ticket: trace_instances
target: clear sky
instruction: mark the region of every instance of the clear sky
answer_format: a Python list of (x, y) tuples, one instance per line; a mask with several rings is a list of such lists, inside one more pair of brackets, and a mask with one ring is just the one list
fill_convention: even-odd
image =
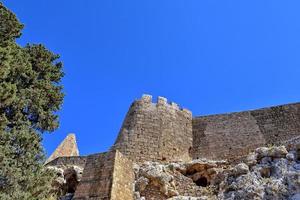
[(65, 136), (70, 132), (76, 133), (81, 154), (86, 154), (105, 151), (112, 145), (117, 135), (125, 115), (132, 101), (147, 92), (155, 97), (163, 96), (193, 111), (194, 116), (245, 110), (300, 101), (300, 1), (262, 0), (205, 0), (93, 0), (50, 0), (3, 0), (4, 4), (16, 13), (18, 17), (25, 25), (22, 38), (17, 41), (23, 45), (27, 43), (43, 43), (51, 50), (61, 55), (66, 75), (63, 81), (66, 97), (60, 115), (60, 128), (53, 133), (44, 135), (44, 145), (48, 154), (52, 152)]

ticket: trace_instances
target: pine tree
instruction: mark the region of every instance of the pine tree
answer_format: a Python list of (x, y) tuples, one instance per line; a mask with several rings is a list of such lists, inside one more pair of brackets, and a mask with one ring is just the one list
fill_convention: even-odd
[(55, 130), (58, 126), (58, 118), (55, 113), (59, 110), (64, 97), (60, 83), (63, 76), (62, 67), (62, 63), (58, 61), (59, 56), (46, 49), (42, 44), (21, 46), (16, 43), (16, 39), (21, 36), (21, 31), (23, 26), (18, 20), (15, 15), (11, 12), (0, 2), (0, 199), (33, 200), (49, 199), (51, 192), (51, 183), (54, 176), (43, 167), (44, 157), (44, 152), (41, 143), (41, 134), (45, 132), (50, 132)]

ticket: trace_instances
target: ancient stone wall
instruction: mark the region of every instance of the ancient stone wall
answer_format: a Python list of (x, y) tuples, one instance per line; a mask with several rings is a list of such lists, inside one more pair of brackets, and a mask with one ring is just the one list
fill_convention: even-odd
[(133, 200), (133, 192), (134, 176), (132, 162), (129, 160), (118, 151), (111, 151), (104, 153), (91, 155), (87, 157), (86, 163), (81, 180), (78, 185), (74, 196), (74, 200), (87, 200), (85, 199), (94, 200)]
[(72, 156), (70, 157), (59, 157), (47, 163), (46, 166), (74, 166), (78, 166), (83, 168), (85, 165), (87, 156)]
[(296, 104), (291, 104), (271, 107), (269, 108), (261, 109), (250, 111), (252, 116), (254, 117), (257, 122), (257, 124), (266, 141), (267, 144), (271, 144), (278, 145), (287, 140), (300, 136), (300, 103)]
[(193, 118), (193, 158), (204, 158), (202, 157), (219, 159), (226, 158), (226, 159), (237, 158), (244, 155), (258, 147), (269, 144), (283, 144), (287, 140), (299, 136), (300, 130), (300, 104), (291, 104), (287, 105), (279, 106), (250, 111), (233, 113), (220, 115), (215, 115)]
[(111, 200), (133, 200), (134, 198), (134, 193), (133, 195), (134, 187), (134, 182), (135, 180), (133, 168), (133, 163), (123, 155), (120, 152), (116, 151), (114, 164), (113, 181), (111, 195)]
[(169, 104), (165, 98), (159, 97), (157, 103), (152, 103), (152, 97), (148, 95), (144, 95), (141, 99), (134, 102), (131, 106), (127, 114), (117, 139), (112, 149), (117, 149), (133, 161), (139, 162), (146, 161), (162, 161), (185, 160), (189, 160), (190, 158), (189, 152), (192, 148), (192, 115), (190, 111), (184, 109), (180, 109), (177, 104), (173, 103)]
[(75, 200), (83, 200), (87, 199), (94, 200), (110, 200), (112, 181), (114, 161), (114, 152), (110, 152), (108, 153), (103, 153), (90, 155), (87, 157), (86, 164), (84, 169), (82, 178), (76, 190), (74, 197)]
[(232, 157), (236, 157), (240, 155), (246, 155), (249, 151), (254, 149), (266, 143), (263, 137), (255, 120), (249, 112), (242, 112), (240, 113), (235, 113), (224, 115), (215, 115), (197, 118), (193, 118), (193, 132), (194, 136), (193, 141), (194, 145), (193, 154), (194, 159), (206, 157), (206, 158), (223, 159)]

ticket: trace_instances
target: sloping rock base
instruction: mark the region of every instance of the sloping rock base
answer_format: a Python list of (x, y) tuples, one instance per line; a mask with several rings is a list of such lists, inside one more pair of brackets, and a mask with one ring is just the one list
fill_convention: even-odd
[(235, 165), (230, 164), (225, 161), (218, 161), (202, 159), (193, 161), (188, 163), (176, 163), (164, 164), (156, 162), (145, 162), (144, 164), (135, 166), (135, 174), (136, 178), (135, 185), (135, 199), (138, 200), (224, 200), (256, 199), (275, 200), (289, 199), (296, 200), (300, 199), (300, 171), (299, 150), (296, 148), (288, 150), (283, 146), (277, 147), (265, 147), (259, 148), (240, 163)]

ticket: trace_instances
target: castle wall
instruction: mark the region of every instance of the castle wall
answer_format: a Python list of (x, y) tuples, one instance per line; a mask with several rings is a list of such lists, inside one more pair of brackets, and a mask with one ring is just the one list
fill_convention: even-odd
[(190, 111), (180, 109), (175, 103), (169, 104), (165, 98), (159, 97), (157, 103), (152, 103), (152, 97), (148, 95), (144, 95), (141, 99), (134, 102), (131, 106), (127, 114), (117, 139), (112, 149), (117, 149), (130, 159), (137, 162), (148, 161), (163, 161), (186, 160), (190, 159), (189, 151), (192, 147), (192, 116)]
[(115, 155), (114, 171), (113, 176), (113, 182), (111, 194), (111, 200), (133, 200), (134, 198), (134, 193), (133, 195), (135, 177), (133, 169), (133, 163), (123, 155), (119, 152), (117, 151)]
[(78, 166), (83, 168), (85, 165), (87, 156), (72, 156), (70, 157), (59, 157), (47, 163), (46, 166)]
[(250, 151), (256, 148), (265, 144), (265, 140), (263, 136), (260, 131), (255, 119), (249, 112), (243, 112), (239, 113), (235, 113), (223, 115), (215, 115), (196, 118), (193, 119), (193, 144), (194, 142), (193, 157), (195, 159), (199, 158), (226, 159), (231, 158), (235, 158), (239, 156), (246, 155)]
[(111, 192), (112, 180), (114, 164), (114, 152), (107, 152), (109, 153), (104, 153), (89, 155), (87, 158), (86, 163), (81, 180), (78, 185), (74, 196), (74, 200), (87, 200), (85, 199), (94, 200), (109, 200)]
[(78, 185), (74, 196), (74, 200), (87, 200), (85, 199), (94, 200), (133, 200), (133, 190), (134, 178), (133, 165), (131, 161), (129, 160), (118, 151), (112, 151), (104, 153), (96, 154), (87, 156), (86, 163), (81, 180)]
[(295, 138), (300, 135), (300, 104), (298, 103), (255, 110), (251, 111), (241, 112), (219, 115), (215, 115), (193, 118), (193, 158), (195, 159), (201, 157), (220, 159), (225, 158), (227, 159), (234, 158), (245, 155), (256, 148), (268, 144), (284, 144), (288, 139)]
[[(52, 155), (46, 166), (79, 166), (84, 168), (81, 180), (78, 185), (74, 196), (74, 200), (134, 200), (133, 190), (135, 178), (133, 167), (133, 162), (156, 161), (166, 162), (177, 161), (187, 161), (200, 158), (235, 160), (246, 155), (258, 147), (270, 144), (285, 145), (292, 149), (298, 149), (300, 138), (300, 103), (279, 106), (249, 111), (198, 117), (192, 118), (191, 112), (185, 109), (180, 109), (178, 105), (174, 103), (169, 104), (165, 98), (159, 97), (157, 103), (152, 103), (152, 96), (144, 95), (140, 100), (136, 100), (131, 106), (126, 116), (117, 139), (110, 151), (87, 156), (73, 156), (73, 152), (77, 155), (78, 151), (75, 138), (72, 134), (65, 139)], [(192, 180), (183, 176), (175, 176), (175, 185), (180, 194), (192, 196), (199, 196), (200, 192)], [(158, 191), (157, 186), (150, 185), (140, 194), (149, 199), (166, 199), (165, 195)]]
[(256, 119), (259, 128), (265, 139), (267, 144), (273, 144), (278, 145), (283, 143), (283, 142), (299, 136), (300, 136), (300, 102), (295, 104), (291, 104), (278, 106), (251, 111), (252, 116)]

